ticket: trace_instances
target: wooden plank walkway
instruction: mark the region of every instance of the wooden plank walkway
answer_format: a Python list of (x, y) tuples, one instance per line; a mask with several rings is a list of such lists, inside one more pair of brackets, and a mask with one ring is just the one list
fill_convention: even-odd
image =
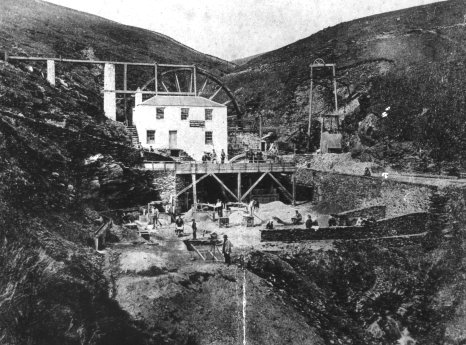
[(296, 171), (296, 167), (294, 163), (290, 162), (275, 163), (271, 162), (241, 163), (227, 163), (223, 164), (217, 163), (187, 162), (143, 162), (143, 170), (164, 171), (174, 171), (178, 174), (207, 174), (212, 173), (216, 174), (237, 173), (263, 173), (274, 172), (293, 173)]

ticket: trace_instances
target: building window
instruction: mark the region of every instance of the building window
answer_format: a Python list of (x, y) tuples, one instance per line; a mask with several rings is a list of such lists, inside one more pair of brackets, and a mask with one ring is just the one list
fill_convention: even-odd
[(205, 109), (205, 120), (212, 120), (212, 115), (213, 109)]
[(205, 144), (212, 144), (213, 142), (213, 132), (211, 131), (206, 131), (205, 134)]
[(158, 108), (160, 107), (156, 108), (156, 119), (164, 119), (164, 108)]
[(187, 120), (187, 119), (189, 115), (189, 108), (181, 108), (181, 120)]
[(147, 144), (155, 144), (155, 130), (147, 130), (147, 136), (146, 134), (147, 140)]

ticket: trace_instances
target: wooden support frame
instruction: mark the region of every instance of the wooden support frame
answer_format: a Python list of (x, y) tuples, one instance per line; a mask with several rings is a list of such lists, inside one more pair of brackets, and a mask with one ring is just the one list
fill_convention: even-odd
[(162, 80), (161, 84), (162, 82), (162, 85), (166, 92), (170, 92), (169, 91), (164, 82)]
[(201, 88), (201, 89), (198, 94), (198, 96), (200, 96), (204, 90), (207, 84), (208, 80), (207, 77), (202, 87)]
[[(182, 194), (187, 191), (194, 186), (192, 182), (190, 185), (186, 187), (176, 194), (175, 198), (179, 197)], [(197, 179), (195, 183), (197, 184), (198, 183), (207, 177), (211, 175), (210, 174), (206, 174), (201, 177), (202, 178)]]
[(294, 203), (295, 201), (292, 194), (286, 190), (286, 188), (280, 183), (278, 179), (269, 172), (265, 173), (268, 174), (278, 185), (282, 190), (284, 193), (289, 199), (291, 201)]
[(213, 95), (209, 97), (209, 100), (211, 100), (216, 97), (219, 92), (224, 88), (221, 87), (217, 89)]
[(179, 92), (181, 92), (181, 90), (178, 77), (177, 73), (175, 73), (175, 77), (177, 90)]
[(195, 251), (201, 258), (203, 261), (206, 261), (206, 259), (195, 246), (191, 243), (190, 244)]
[(239, 200), (235, 194), (219, 179), (221, 178), (219, 178), (213, 173), (209, 174), (214, 177), (225, 190), (231, 194), (234, 198), (234, 200), (235, 198), (238, 202)]
[(253, 185), (248, 189), (244, 195), (242, 195), (240, 200), (238, 201), (241, 201), (257, 186), (260, 182), (268, 173), (269, 172), (264, 172)]

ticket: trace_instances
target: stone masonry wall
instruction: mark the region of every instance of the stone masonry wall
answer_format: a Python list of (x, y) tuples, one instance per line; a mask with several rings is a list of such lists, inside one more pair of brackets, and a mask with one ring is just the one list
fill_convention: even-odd
[(378, 205), (385, 205), (387, 208), (387, 216), (390, 217), (409, 213), (429, 211), (429, 200), (432, 193), (435, 189), (434, 187), (379, 178), (327, 172), (313, 170), (305, 168), (299, 168), (296, 174), (297, 186), (313, 187), (314, 202), (323, 202), (336, 205), (341, 209), (348, 210)]
[(231, 158), (239, 154), (244, 152), (248, 149), (256, 150), (260, 149), (260, 143), (261, 141), (259, 135), (254, 133), (243, 133), (239, 132), (235, 134), (230, 134), (228, 138), (228, 158)]
[(401, 216), (388, 218), (379, 220), (374, 227), (348, 226), (325, 227), (320, 228), (316, 231), (302, 228), (296, 229), (288, 229), (266, 230), (261, 230), (261, 241), (270, 241), (297, 242), (305, 240), (347, 239), (370, 238), (389, 236), (415, 234), (422, 233), (427, 231), (429, 213), (421, 212), (419, 213), (414, 213)]
[(161, 201), (168, 203), (171, 195), (176, 195), (176, 174), (172, 171), (151, 171), (151, 174), (153, 177), (152, 183), (154, 187), (159, 193)]
[(366, 218), (372, 217), (376, 220), (383, 219), (386, 217), (386, 205), (377, 205), (379, 206), (374, 206), (347, 211), (332, 215), (338, 220), (339, 219), (345, 218), (349, 219), (361, 217)]

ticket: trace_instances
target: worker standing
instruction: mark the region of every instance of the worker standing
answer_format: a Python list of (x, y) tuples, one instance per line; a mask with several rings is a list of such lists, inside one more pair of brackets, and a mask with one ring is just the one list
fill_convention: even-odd
[(157, 224), (161, 226), (162, 226), (162, 225), (159, 219), (159, 211), (157, 207), (154, 207), (153, 215), (153, 219), (154, 229)]
[(179, 215), (175, 222), (176, 228), (176, 230), (175, 231), (178, 236), (180, 236), (184, 229), (184, 221), (182, 220), (180, 215)]
[(224, 241), (223, 243), (222, 252), (223, 254), (225, 259), (225, 263), (229, 266), (231, 263), (231, 254), (232, 244), (227, 235), (225, 233), (224, 237)]
[(217, 163), (217, 154), (214, 148), (212, 151), (212, 163)]
[(226, 155), (223, 149), (221, 151), (221, 164), (224, 164), (226, 156)]
[(193, 240), (196, 240), (197, 238), (197, 225), (195, 220), (193, 217), (192, 222), (192, 236)]

